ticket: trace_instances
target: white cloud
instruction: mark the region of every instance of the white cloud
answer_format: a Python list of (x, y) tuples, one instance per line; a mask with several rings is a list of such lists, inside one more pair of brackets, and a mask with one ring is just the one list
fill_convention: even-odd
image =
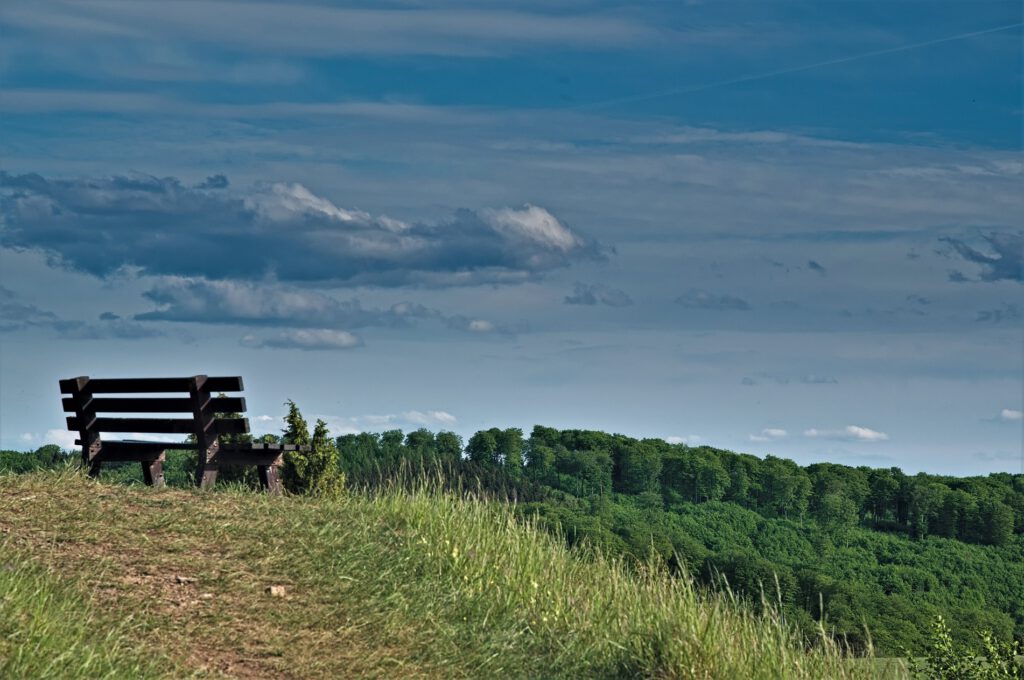
[(683, 436), (669, 436), (665, 438), (665, 441), (670, 444), (675, 444), (696, 445), (701, 443), (705, 440), (701, 435), (693, 434)]
[(273, 416), (267, 415), (261, 415), (256, 417), (256, 420), (260, 422), (270, 422), (276, 420)]
[(384, 415), (370, 415), (358, 416), (351, 419), (354, 422), (364, 424), (371, 426), (379, 427), (391, 425), (396, 418), (395, 414), (386, 414)]
[(475, 319), (477, 320), (471, 320), (468, 325), (468, 330), (472, 332), (480, 332), (485, 333), (495, 331), (494, 323), (484, 320)]
[(861, 441), (868, 442), (885, 441), (889, 440), (889, 434), (861, 426), (849, 425), (841, 429), (826, 429), (822, 430), (813, 428), (804, 431), (804, 436), (812, 438), (817, 438), (832, 439), (846, 441)]
[(778, 428), (765, 428), (758, 434), (751, 434), (748, 437), (751, 442), (766, 442), (783, 438), (784, 438), (789, 434), (786, 430)]
[(584, 245), (582, 241), (549, 212), (543, 208), (528, 204), (521, 209), (506, 208), (498, 209), (485, 209), (480, 212), (481, 218), (497, 231), (512, 236), (519, 236), (565, 252)]
[[(307, 55), (372, 54), (478, 56), (540, 49), (546, 46), (575, 46), (651, 44), (670, 35), (664, 29), (624, 18), (579, 12), (568, 15), (498, 9), (418, 8), (347, 8), (298, 3), (271, 2), (247, 3), (242, 17), (235, 2), (214, 1), (197, 3), (186, 10), (174, 3), (139, 0), (127, 3), (103, 2), (62, 4), (59, 12), (43, 3), (37, 8), (30, 2), (4, 12), (7, 22), (49, 37), (80, 34), (115, 35), (144, 42), (171, 37), (185, 44), (205, 43), (265, 53)], [(686, 32), (687, 40), (706, 39), (705, 32)]]
[(50, 429), (45, 432), (42, 439), (47, 443), (51, 443), (59, 445), (63, 450), (69, 450), (77, 448), (75, 442), (76, 434), (67, 430), (61, 429)]
[(350, 434), (397, 429), (402, 429), (408, 431), (421, 427), (434, 430), (440, 430), (454, 426), (457, 422), (457, 418), (449, 412), (442, 410), (417, 410), (413, 409), (401, 413), (389, 414), (371, 414), (355, 416), (337, 416), (321, 415), (317, 416), (325, 421), (333, 435)]
[(1021, 410), (1007, 409), (1003, 409), (1000, 414), (1000, 419), (1006, 421), (1019, 421), (1024, 418), (1024, 414)]
[(19, 437), (19, 441), (26, 443), (30, 443), (36, 440), (36, 434), (25, 432), (27, 433), (22, 433)]
[(310, 350), (338, 350), (355, 348), (363, 344), (360, 337), (349, 332), (326, 329), (310, 329), (285, 331), (268, 338), (261, 338), (251, 335), (247, 335), (242, 338), (241, 344), (251, 347)]
[(413, 410), (402, 413), (404, 419), (410, 422), (423, 425), (445, 425), (449, 426), (454, 424), (458, 421), (453, 415), (445, 411), (438, 410), (434, 410), (423, 412), (416, 410)]
[(358, 222), (373, 223), (373, 218), (368, 213), (341, 209), (328, 200), (315, 195), (302, 185), (294, 183), (267, 183), (259, 186), (257, 191), (244, 199), (244, 206), (268, 220), (279, 222), (288, 221), (297, 215), (310, 216), (323, 216), (345, 222)]

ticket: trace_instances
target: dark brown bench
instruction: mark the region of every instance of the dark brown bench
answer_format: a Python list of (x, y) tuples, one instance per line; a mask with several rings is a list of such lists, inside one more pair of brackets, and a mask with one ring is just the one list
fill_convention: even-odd
[[(62, 399), (64, 411), (75, 413), (67, 418), (68, 429), (79, 433), (75, 443), (82, 446), (82, 459), (91, 476), (97, 476), (103, 463), (131, 461), (141, 463), (145, 484), (163, 486), (163, 464), (166, 450), (190, 449), (198, 451), (196, 485), (205, 489), (213, 487), (220, 465), (257, 465), (261, 486), (271, 494), (280, 494), (279, 470), (285, 452), (297, 449), (294, 445), (220, 442), (221, 435), (236, 435), (249, 433), (249, 419), (242, 417), (218, 417), (219, 414), (241, 413), (246, 410), (245, 398), (236, 396), (212, 396), (222, 393), (243, 391), (242, 377), (196, 377), (100, 379), (84, 376), (60, 381), (61, 393), (68, 395)], [(170, 442), (127, 440), (102, 440), (102, 433), (152, 433), (193, 435), (194, 441)], [(104, 417), (102, 414), (190, 414), (186, 417)], [(151, 393), (162, 394), (179, 393), (185, 396), (125, 396)]]

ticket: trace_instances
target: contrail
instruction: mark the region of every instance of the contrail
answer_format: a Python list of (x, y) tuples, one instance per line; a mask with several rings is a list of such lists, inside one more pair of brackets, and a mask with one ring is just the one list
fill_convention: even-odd
[(749, 75), (683, 88), (677, 88), (644, 94), (635, 95), (578, 105), (570, 108), (579, 110), (603, 108), (619, 104), (642, 101), (680, 94), (692, 93), (723, 86), (747, 82), (800, 72), (817, 68), (916, 49), (929, 46), (1008, 30), (1024, 26), (1024, 21), (1012, 24), (1004, 25), (891, 48), (881, 49), (809, 64)]

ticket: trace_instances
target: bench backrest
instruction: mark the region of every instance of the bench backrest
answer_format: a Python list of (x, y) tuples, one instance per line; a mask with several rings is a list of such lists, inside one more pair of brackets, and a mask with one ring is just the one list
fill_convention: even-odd
[[(243, 391), (242, 377), (210, 377), (199, 375), (193, 377), (165, 378), (96, 379), (84, 376), (60, 381), (61, 393), (70, 395), (62, 399), (64, 411), (75, 413), (67, 418), (68, 429), (79, 433), (84, 458), (89, 459), (90, 449), (99, 449), (101, 433), (141, 433), (192, 434), (196, 441), (168, 444), (167, 448), (186, 448), (206, 450), (223, 434), (242, 434), (250, 432), (248, 418), (217, 418), (216, 414), (245, 412), (246, 405), (243, 397), (214, 397), (218, 393)], [(189, 414), (189, 417), (104, 417), (102, 413)], [(137, 395), (180, 393), (182, 397), (149, 396), (95, 396), (100, 394)]]

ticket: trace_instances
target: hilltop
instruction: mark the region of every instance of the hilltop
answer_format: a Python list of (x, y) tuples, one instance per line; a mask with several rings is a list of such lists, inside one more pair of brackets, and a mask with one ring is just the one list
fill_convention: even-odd
[(757, 616), (727, 595), (705, 595), (687, 578), (671, 578), (659, 567), (638, 568), (565, 546), (557, 537), (516, 519), (506, 506), (443, 493), (392, 491), (373, 495), (354, 493), (332, 500), (297, 497), (275, 498), (239, 491), (156, 490), (99, 483), (71, 473), (38, 472), (25, 475), (0, 475), (0, 603), (0, 673), (7, 677), (182, 677), (352, 677), (612, 677), (777, 678), (866, 677), (880, 668), (873, 663), (842, 660), (828, 644), (808, 653), (776, 615)]

